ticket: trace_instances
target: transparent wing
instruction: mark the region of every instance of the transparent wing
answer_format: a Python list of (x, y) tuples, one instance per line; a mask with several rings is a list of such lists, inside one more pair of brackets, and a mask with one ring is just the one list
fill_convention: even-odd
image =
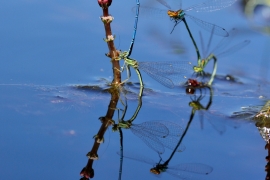
[(235, 37), (238, 32), (238, 30), (234, 28), (230, 30), (229, 33), (229, 37), (226, 37), (222, 39), (212, 51), (211, 53), (219, 54), (220, 52), (224, 51), (224, 48), (229, 46), (232, 41)]
[(202, 174), (206, 174), (204, 175), (211, 173), (213, 170), (214, 169), (210, 166), (204, 164), (196, 163), (184, 163), (182, 164), (181, 164), (169, 167), (168, 169), (173, 170), (177, 172), (184, 171), (193, 173)]
[(169, 9), (172, 9), (168, 3), (164, 0), (157, 0), (157, 1)]
[[(139, 10), (140, 14), (140, 16), (143, 16), (145, 18), (167, 18), (168, 20), (167, 10), (155, 8), (154, 7), (140, 6)], [(136, 10), (137, 6), (136, 6), (132, 8), (133, 13), (136, 14)]]
[(169, 135), (169, 129), (163, 124), (159, 122), (151, 121), (147, 121), (149, 122), (145, 122), (140, 124), (133, 124), (131, 128), (142, 131), (146, 131), (151, 134), (158, 137), (164, 138)]
[(230, 30), (229, 33), (229, 37), (226, 37), (221, 40), (218, 44), (212, 51), (213, 52), (217, 53), (221, 51), (227, 46), (229, 45), (234, 38), (235, 36), (238, 32), (238, 30), (234, 28)]
[(231, 54), (232, 54), (243, 48), (249, 44), (250, 42), (250, 40), (246, 40), (242, 42), (235, 45), (231, 47), (225, 51), (218, 54), (213, 53), (218, 57), (218, 58), (224, 56)]
[[(144, 156), (142, 156), (129, 152), (124, 152), (124, 157), (130, 159), (135, 160), (137, 161), (146, 163), (151, 165), (155, 165), (156, 163), (155, 161), (151, 159)], [(118, 155), (120, 155), (120, 152), (117, 152)]]
[(188, 17), (192, 20), (199, 26), (205, 30), (209, 32), (213, 32), (213, 34), (225, 37), (228, 37), (229, 35), (229, 33), (223, 28), (218, 26), (202, 20), (196, 18), (187, 14), (184, 15), (187, 17)]
[(186, 76), (191, 76), (189, 75), (193, 73), (193, 68), (188, 61), (168, 61), (166, 62), (140, 62), (139, 65), (139, 69), (143, 70), (145, 72), (154, 79), (162, 84), (167, 87), (172, 88), (176, 85), (180, 85), (184, 83), (186, 80)]
[[(174, 150), (180, 139), (180, 137), (172, 136), (168, 136), (165, 138), (159, 138), (160, 141), (164, 146), (165, 147), (171, 150)], [(182, 152), (187, 148), (184, 145), (180, 144), (176, 151), (177, 152)]]
[[(134, 124), (131, 128), (135, 127), (139, 131), (144, 131), (144, 132), (152, 134), (158, 137), (158, 139), (163, 146), (169, 149), (174, 150), (183, 132), (183, 131), (182, 127), (175, 123), (168, 121), (148, 121), (150, 122), (145, 122), (141, 124), (135, 126)], [(180, 152), (184, 151), (186, 149), (184, 145), (180, 145), (177, 151)]]
[(224, 134), (226, 130), (226, 126), (225, 125), (220, 118), (218, 118), (206, 116), (206, 117), (208, 121), (212, 126), (220, 135)]
[(230, 45), (232, 41), (235, 37), (237, 35), (238, 31), (238, 30), (234, 28), (229, 31), (229, 37), (226, 37), (221, 40), (218, 44), (210, 53), (212, 53), (218, 57), (221, 57), (236, 52), (241, 49), (248, 45), (251, 42), (248, 40), (246, 40), (235, 45), (225, 50), (224, 49)]
[(240, 124), (239, 125), (239, 121), (233, 120), (227, 116), (223, 114), (215, 112), (216, 111), (209, 110), (208, 111), (204, 111), (205, 115), (209, 122), (215, 130), (222, 134), (226, 131), (226, 125), (231, 127), (234, 128), (239, 128)]
[(185, 180), (191, 179), (194, 180), (193, 176), (191, 176), (193, 175), (187, 172), (174, 170), (175, 169), (166, 169), (166, 172), (178, 178)]
[[(201, 31), (199, 33), (201, 45), (202, 53), (203, 57), (206, 57), (207, 52), (206, 54), (207, 50), (205, 47), (204, 40), (205, 39), (203, 39)], [(212, 34), (211, 33), (211, 35), (212, 35)]]
[(142, 131), (131, 128), (132, 133), (141, 139), (148, 147), (155, 151), (159, 154), (165, 153), (163, 152), (165, 151), (164, 147), (157, 137), (156, 137), (151, 134), (144, 131)]
[(169, 2), (171, 3), (167, 3), (168, 0), (155, 0), (157, 1), (161, 4), (169, 9), (170, 10), (175, 9), (179, 10), (177, 9), (182, 9), (182, 0), (176, 0), (178, 1), (172, 0)]
[(152, 121), (150, 122), (155, 122), (161, 124), (162, 124), (167, 127), (169, 131), (169, 135), (174, 136), (181, 137), (181, 136), (183, 132), (183, 128), (179, 125), (176, 123), (168, 121)]
[(192, 6), (184, 10), (184, 11), (188, 12), (186, 11), (204, 12), (211, 12), (223, 9), (224, 8), (228, 7), (235, 3), (238, 0), (208, 0), (208, 1), (198, 4)]
[(171, 89), (175, 87), (175, 86), (172, 80), (167, 77), (161, 73), (161, 74), (158, 73), (156, 69), (150, 67), (146, 68), (145, 65), (142, 69), (140, 66), (140, 69), (144, 71), (146, 73), (152, 78), (154, 79), (163, 85), (169, 88), (171, 88)]
[(255, 115), (259, 112), (260, 112), (260, 111), (263, 106), (246, 106), (248, 107), (243, 107), (242, 106), (241, 111), (237, 112), (233, 112), (233, 113), (230, 117), (230, 118), (235, 119), (245, 119), (249, 120), (253, 119)]

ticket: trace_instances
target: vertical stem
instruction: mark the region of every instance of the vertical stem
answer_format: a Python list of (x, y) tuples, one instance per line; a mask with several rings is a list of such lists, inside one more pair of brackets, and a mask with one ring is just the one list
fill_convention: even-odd
[[(90, 172), (90, 170), (94, 171), (92, 167), (93, 163), (94, 160), (98, 159), (98, 154), (97, 154), (100, 144), (100, 140), (103, 139), (105, 133), (108, 127), (113, 123), (112, 119), (114, 115), (115, 109), (117, 109), (117, 104), (119, 100), (119, 92), (117, 87), (110, 87), (112, 88), (108, 90), (111, 94), (111, 99), (105, 118), (102, 119), (102, 124), (96, 136), (94, 144), (90, 152), (87, 153), (88, 159), (89, 157), (88, 162), (86, 166), (83, 170), (85, 169), (89, 171), (86, 172)], [(81, 173), (81, 175), (85, 175), (83, 174)]]
[(266, 179), (265, 177), (266, 180), (270, 179), (270, 160), (269, 162), (270, 158), (269, 160), (270, 154), (270, 141), (269, 139), (265, 147), (265, 148), (268, 152), (268, 156), (267, 154), (266, 159), (267, 163), (265, 167), (266, 175)]
[[(112, 84), (117, 84), (121, 83), (121, 77), (120, 66), (119, 61), (115, 60), (119, 57), (119, 52), (115, 49), (113, 38), (111, 39), (113, 40), (109, 40), (109, 37), (113, 37), (110, 24), (111, 20), (110, 22), (104, 22), (104, 26), (106, 35), (107, 41), (106, 40), (108, 47), (109, 51), (110, 52), (106, 55), (111, 58), (113, 72), (113, 76), (114, 78), (112, 82)], [(103, 17), (108, 17), (110, 16), (108, 10), (108, 8), (103, 8)]]

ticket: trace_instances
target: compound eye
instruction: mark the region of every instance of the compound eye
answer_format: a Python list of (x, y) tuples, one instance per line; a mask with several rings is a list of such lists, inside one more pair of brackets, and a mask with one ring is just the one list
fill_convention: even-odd
[(194, 94), (195, 92), (195, 88), (191, 87), (193, 86), (188, 86), (186, 89), (186, 94)]

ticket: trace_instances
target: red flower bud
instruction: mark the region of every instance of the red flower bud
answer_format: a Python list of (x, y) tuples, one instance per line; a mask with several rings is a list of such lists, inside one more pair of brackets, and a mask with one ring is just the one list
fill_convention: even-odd
[(109, 7), (111, 4), (112, 0), (98, 0), (98, 3), (100, 7), (105, 8)]
[(92, 169), (87, 169), (85, 166), (80, 173), (80, 176), (82, 176), (87, 179), (95, 177), (94, 176), (94, 170)]

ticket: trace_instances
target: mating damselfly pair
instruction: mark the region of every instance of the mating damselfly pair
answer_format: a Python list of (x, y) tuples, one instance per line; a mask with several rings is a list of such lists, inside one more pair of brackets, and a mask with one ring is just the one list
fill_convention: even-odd
[[(210, 0), (190, 7), (183, 10), (181, 8), (173, 12), (171, 8), (165, 0), (156, 0), (166, 7), (170, 10), (162, 10), (150, 7), (141, 6), (139, 0), (136, 0), (137, 6), (134, 8), (136, 13), (135, 18), (134, 30), (132, 39), (129, 50), (120, 53), (118, 60), (124, 59), (124, 65), (118, 70), (122, 72), (126, 69), (128, 78), (121, 83), (125, 83), (131, 77), (130, 68), (131, 66), (135, 70), (139, 78), (140, 86), (143, 86), (143, 79), (140, 70), (142, 70), (154, 79), (163, 85), (169, 88), (173, 88), (176, 86), (183, 86), (187, 80), (193, 76), (204, 78), (206, 74), (204, 70), (209, 61), (213, 59), (214, 64), (210, 79), (204, 84), (212, 85), (217, 69), (217, 58), (233, 53), (249, 44), (250, 40), (246, 40), (227, 48), (226, 47), (236, 34), (235, 28), (228, 32), (223, 28), (214, 24), (212, 24), (196, 18), (190, 15), (186, 14), (186, 12), (213, 12), (233, 5), (238, 0)], [(170, 18), (175, 24), (172, 31), (173, 31), (176, 25), (183, 21), (197, 53), (197, 65), (193, 65), (190, 61), (183, 60), (175, 61), (139, 62), (129, 56), (131, 56), (136, 36), (139, 13), (149, 15), (158, 14), (162, 13)], [(194, 21), (198, 25), (211, 33), (207, 46), (202, 42), (203, 59), (196, 43), (196, 42), (185, 18), (187, 17)], [(223, 36), (224, 37), (216, 47), (211, 51), (208, 50), (211, 43), (213, 35)], [(140, 91), (138, 96), (142, 96), (142, 91)], [(200, 35), (202, 39), (201, 33)]]

